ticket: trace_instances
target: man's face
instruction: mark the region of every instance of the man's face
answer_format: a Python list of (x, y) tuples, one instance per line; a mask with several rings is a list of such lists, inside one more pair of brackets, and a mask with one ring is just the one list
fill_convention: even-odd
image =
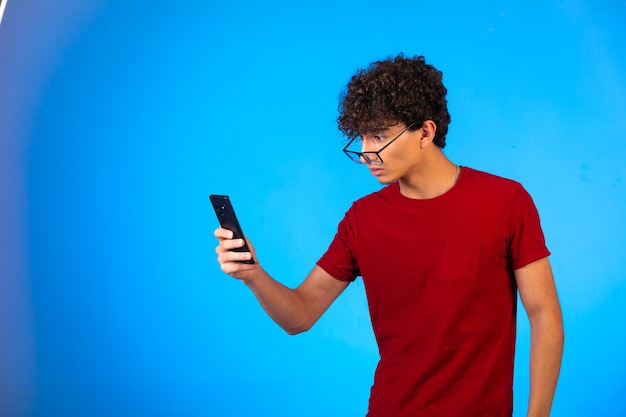
[(362, 159), (366, 163), (371, 172), (377, 179), (380, 183), (385, 184), (391, 183), (409, 174), (419, 161), (421, 155), (420, 150), (420, 141), (422, 129), (411, 131), (402, 123), (395, 123), (378, 131), (366, 134), (361, 137), (361, 152), (366, 153)]

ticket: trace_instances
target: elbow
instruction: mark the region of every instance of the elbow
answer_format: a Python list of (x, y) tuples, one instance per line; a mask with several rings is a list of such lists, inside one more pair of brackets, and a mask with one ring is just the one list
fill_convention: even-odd
[(282, 328), (288, 335), (293, 336), (306, 332), (311, 329), (319, 317), (311, 310), (310, 303), (302, 301), (293, 311), (293, 313), (280, 323)]
[(303, 333), (304, 333), (311, 329), (313, 325), (313, 323), (309, 322), (305, 322), (298, 325), (290, 326), (283, 326), (283, 329), (288, 335), (293, 336)]
[(308, 331), (312, 326), (308, 325), (302, 325), (304, 326), (289, 327), (285, 327), (283, 328), (288, 335), (293, 336), (303, 333)]
[(544, 314), (533, 314), (529, 315), (532, 329), (542, 333), (550, 335), (551, 339), (558, 345), (562, 348), (565, 342), (565, 335), (562, 317), (560, 310), (555, 310), (553, 311), (544, 312)]

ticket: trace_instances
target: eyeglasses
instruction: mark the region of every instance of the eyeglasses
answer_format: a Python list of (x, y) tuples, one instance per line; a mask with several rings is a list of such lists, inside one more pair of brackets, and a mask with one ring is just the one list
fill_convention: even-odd
[(401, 136), (408, 130), (417, 125), (417, 123), (413, 123), (407, 127), (395, 137), (380, 149), (377, 151), (360, 152), (349, 150), (348, 149), (353, 142), (358, 138), (354, 137), (343, 149), (343, 151), (350, 159), (356, 163), (361, 164), (382, 165), (383, 161), (382, 157), (380, 155), (381, 152), (390, 145)]

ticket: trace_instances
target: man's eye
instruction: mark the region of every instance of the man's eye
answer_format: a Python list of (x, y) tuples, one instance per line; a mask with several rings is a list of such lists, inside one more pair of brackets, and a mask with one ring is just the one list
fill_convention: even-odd
[(377, 141), (383, 141), (385, 139), (384, 136), (379, 135), (375, 135), (374, 138)]

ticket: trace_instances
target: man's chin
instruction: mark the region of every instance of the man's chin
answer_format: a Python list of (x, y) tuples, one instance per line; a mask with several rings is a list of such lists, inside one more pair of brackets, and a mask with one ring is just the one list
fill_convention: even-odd
[(395, 182), (395, 179), (391, 179), (387, 177), (383, 177), (381, 176), (376, 178), (379, 183), (383, 185), (387, 185), (392, 183)]

